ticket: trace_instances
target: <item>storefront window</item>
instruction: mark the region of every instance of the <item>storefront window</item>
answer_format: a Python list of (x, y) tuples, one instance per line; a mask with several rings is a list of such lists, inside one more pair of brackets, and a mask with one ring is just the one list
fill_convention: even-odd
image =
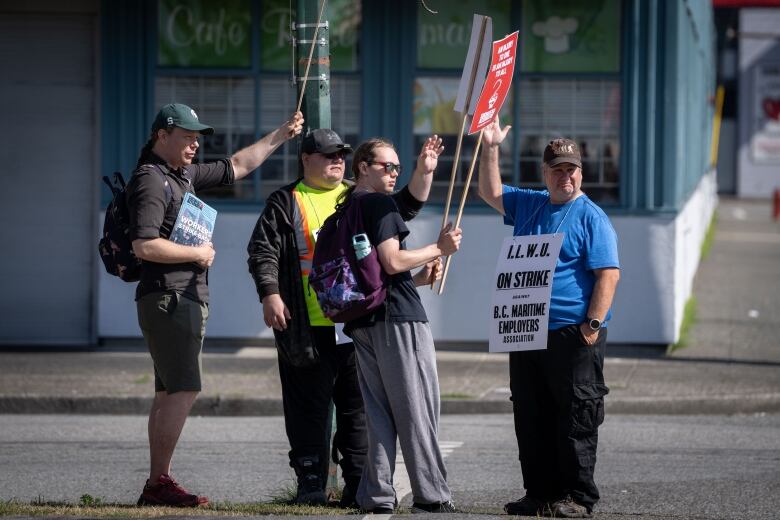
[[(155, 80), (155, 107), (175, 101), (193, 106), (202, 120), (215, 127), (215, 135), (203, 137), (196, 161), (207, 162), (228, 156), (276, 128), (293, 113), (297, 100), (297, 88), (292, 84), (291, 5), (288, 0), (225, 0), (221, 2), (209, 2), (205, 0), (159, 0), (158, 5), (158, 42), (157, 65), (161, 69)], [(354, 72), (359, 69), (358, 43), (361, 21), (361, 2), (357, 0), (328, 0), (324, 19), (328, 21), (332, 76), (330, 82), (332, 127), (348, 142), (357, 144), (360, 132), (361, 80)], [(254, 173), (232, 186), (219, 187), (203, 192), (204, 198), (243, 201), (263, 201), (273, 190), (298, 178), (297, 141), (287, 141)], [(260, 30), (258, 53), (251, 50), (253, 26)], [(227, 67), (234, 69), (247, 68), (246, 74), (220, 74), (219, 70)], [(252, 19), (253, 11), (261, 18), (254, 23)]]
[(565, 137), (575, 140), (579, 144), (583, 161), (583, 188), (592, 199), (601, 202), (619, 202), (620, 82), (608, 80), (576, 80), (528, 79), (519, 81), (520, 125), (520, 185), (527, 187), (542, 187), (541, 166), (543, 150), (547, 143), (554, 138)]
[(522, 7), (521, 51), (522, 55), (521, 64), (523, 72), (588, 72), (615, 73), (619, 71), (620, 43), (620, 6), (618, 0), (560, 0), (553, 2), (546, 0), (523, 0)]
[[(460, 79), (451, 77), (422, 76), (415, 79), (414, 90), (414, 149), (419, 150), (426, 138), (434, 133), (442, 137), (445, 150), (440, 158), (431, 191), (431, 201), (445, 201), (451, 177), (452, 164), (455, 157), (457, 142), (463, 119), (461, 114), (453, 110)], [(456, 176), (456, 197), (460, 197), (461, 191), (466, 181), (478, 134), (464, 136), (461, 146), (460, 163)], [(511, 98), (502, 106), (501, 117), (502, 124), (511, 124)], [(475, 170), (468, 200), (476, 200), (476, 172)], [(511, 178), (511, 164), (508, 157), (502, 163), (503, 172)], [(502, 154), (511, 153), (511, 147), (502, 147)]]
[(471, 36), (473, 13), (492, 17), (494, 41), (510, 33), (511, 7), (511, 0), (462, 0), (457, 2), (440, 2), (436, 5), (437, 14), (430, 13), (420, 3), (418, 7), (417, 50), (417, 67), (425, 69), (462, 69), (467, 53)]
[[(331, 126), (341, 136), (344, 141), (357, 147), (360, 131), (360, 81), (357, 77), (347, 76), (334, 76), (331, 81)], [(297, 101), (295, 89), (291, 89), (287, 80), (280, 78), (266, 78), (261, 81), (261, 115), (260, 130), (263, 135), (273, 130), (289, 116)], [(260, 198), (264, 200), (274, 190), (296, 179), (299, 176), (296, 141), (288, 141), (283, 145), (260, 167)]]
[(158, 65), (165, 67), (249, 67), (251, 63), (251, 12), (249, 0), (223, 0), (219, 2), (210, 2), (203, 0), (184, 2), (177, 0), (160, 0), (158, 4)]
[[(196, 162), (209, 162), (222, 158), (254, 142), (255, 126), (255, 109), (254, 96), (255, 82), (252, 78), (232, 77), (213, 78), (209, 77), (191, 77), (161, 76), (156, 79), (155, 103), (158, 107), (174, 102), (187, 104), (196, 110), (200, 119), (215, 128), (215, 133), (210, 136), (202, 136)], [(246, 178), (239, 181), (234, 185), (215, 188), (203, 193), (206, 197), (249, 199), (254, 198), (254, 188), (251, 178)]]
[[(582, 148), (584, 188), (595, 201), (610, 203), (619, 201), (620, 118), (621, 114), (620, 53), (620, 2), (616, 0), (563, 0), (556, 2), (529, 0), (514, 2), (497, 0), (490, 2), (469, 2), (469, 10), (460, 5), (442, 6), (439, 15), (431, 15), (422, 7), (418, 8), (417, 74), (415, 78), (413, 107), (415, 147), (419, 147), (428, 134), (437, 133), (443, 136), (445, 147), (431, 195), (431, 201), (444, 202), (463, 115), (453, 109), (462, 70), (469, 45), (472, 19), (470, 13), (475, 12), (493, 17), (493, 39), (497, 40), (510, 32), (512, 20), (521, 19), (520, 64), (515, 72), (513, 85), (500, 117), (502, 125), (513, 124), (513, 129), (501, 149), (502, 180), (507, 183), (542, 189), (541, 165), (543, 150), (547, 142), (556, 137), (567, 137), (576, 140)], [(455, 191), (459, 197), (467, 175), (477, 135), (464, 137)], [(475, 179), (468, 200), (476, 200)], [(512, 115), (519, 115), (519, 121), (513, 121)]]

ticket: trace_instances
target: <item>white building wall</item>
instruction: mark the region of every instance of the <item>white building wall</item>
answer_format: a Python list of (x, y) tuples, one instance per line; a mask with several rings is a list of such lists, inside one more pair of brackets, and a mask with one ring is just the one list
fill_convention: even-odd
[[(619, 251), (622, 267), (621, 280), (613, 307), (613, 318), (609, 326), (611, 342), (665, 344), (677, 341), (684, 306), (691, 293), (693, 279), (698, 264), (701, 244), (717, 200), (715, 174), (703, 178), (698, 188), (678, 215), (630, 216), (611, 216), (612, 221), (619, 237)], [(511, 232), (511, 227), (503, 225), (501, 217), (493, 213), (466, 216), (463, 220), (464, 239), (461, 251), (453, 258), (443, 295), (439, 296), (427, 288), (419, 288), (436, 339), (445, 341), (487, 342), (488, 318), (497, 252), (504, 237)], [(246, 245), (258, 215), (224, 213), (219, 216), (214, 236), (217, 256), (210, 274), (211, 304), (207, 335), (211, 338), (271, 338), (271, 331), (263, 324), (261, 307), (246, 264)], [(133, 299), (134, 284), (127, 284), (101, 271), (99, 293), (99, 335), (104, 338), (140, 337)], [(408, 244), (411, 249), (435, 240), (442, 215), (431, 210), (426, 210), (410, 224), (411, 234)]]

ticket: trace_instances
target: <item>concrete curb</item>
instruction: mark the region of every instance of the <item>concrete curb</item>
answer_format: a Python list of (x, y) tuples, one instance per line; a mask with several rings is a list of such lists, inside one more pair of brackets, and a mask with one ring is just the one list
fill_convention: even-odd
[[(712, 396), (606, 397), (606, 412), (612, 414), (636, 414), (671, 415), (776, 413), (780, 411), (780, 393), (763, 393), (765, 394)], [(151, 406), (151, 397), (58, 397), (36, 396), (0, 396), (0, 414), (84, 414), (107, 415), (147, 415)], [(281, 416), (283, 412), (282, 401), (278, 399), (223, 398), (219, 396), (202, 396), (196, 402), (190, 415), (197, 416)], [(444, 399), (441, 404), (441, 414), (508, 414), (512, 412), (512, 403), (508, 400), (488, 400)]]

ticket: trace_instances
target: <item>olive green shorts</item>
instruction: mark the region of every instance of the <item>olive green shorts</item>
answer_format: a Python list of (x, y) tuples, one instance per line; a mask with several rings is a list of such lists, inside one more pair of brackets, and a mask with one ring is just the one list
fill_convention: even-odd
[(157, 392), (165, 391), (169, 394), (182, 391), (201, 391), (201, 365), (200, 356), (208, 314), (208, 306), (172, 291), (150, 293), (137, 300), (138, 321), (154, 363), (155, 381), (155, 388)]

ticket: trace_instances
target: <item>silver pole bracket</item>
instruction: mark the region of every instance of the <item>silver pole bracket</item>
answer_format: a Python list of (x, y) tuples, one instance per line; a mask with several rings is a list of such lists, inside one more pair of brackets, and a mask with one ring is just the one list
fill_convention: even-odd
[(328, 78), (326, 74), (322, 74), (317, 76), (309, 76), (305, 78), (304, 77), (292, 76), (292, 83), (294, 86), (297, 82), (306, 80), (307, 81), (318, 81), (327, 82)]
[(291, 24), (291, 30), (294, 31), (298, 28), (311, 28), (316, 27), (329, 29), (329, 21), (325, 20), (327, 21), (320, 23), (303, 23), (297, 24), (293, 21)]
[[(301, 39), (292, 38), (292, 43), (294, 47), (298, 45), (299, 44), (310, 44), (315, 40)], [(326, 38), (321, 38), (317, 40), (316, 39), (316, 43), (323, 47), (328, 44)]]

